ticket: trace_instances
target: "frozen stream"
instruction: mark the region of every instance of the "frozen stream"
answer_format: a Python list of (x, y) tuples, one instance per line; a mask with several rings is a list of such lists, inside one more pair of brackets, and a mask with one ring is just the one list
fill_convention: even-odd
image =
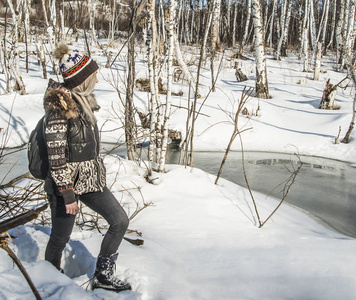
[[(302, 156), (301, 160), (303, 164), (294, 184), (291, 188), (286, 201), (311, 213), (339, 232), (356, 238), (356, 187), (355, 183), (356, 169), (348, 163), (327, 159)], [(251, 189), (281, 199), (285, 180), (291, 175), (288, 170), (297, 169), (299, 162), (297, 156), (277, 153), (247, 152), (245, 156), (245, 165), (248, 181)], [(231, 152), (223, 169), (222, 177), (240, 185), (246, 187), (242, 169), (241, 152)], [(224, 153), (216, 152), (195, 152), (194, 157), (194, 166), (212, 174), (217, 175)], [(171, 153), (170, 162), (177, 162), (179, 153)]]
[[(302, 156), (303, 165), (289, 194), (286, 201), (298, 207), (311, 213), (339, 232), (356, 238), (356, 187), (355, 183), (356, 173), (356, 168), (347, 163), (333, 160)], [(245, 155), (245, 166), (249, 184), (252, 189), (281, 199), (285, 180), (291, 175), (287, 169), (298, 168), (298, 159), (292, 155), (275, 153), (249, 152)], [(5, 156), (1, 166), (2, 177), (7, 176), (2, 182), (7, 182), (14, 177), (23, 174), (24, 168), (27, 164), (26, 151), (11, 150), (12, 154)], [(223, 170), (222, 177), (242, 186), (246, 186), (242, 169), (241, 152), (231, 152)], [(194, 166), (216, 176), (224, 154), (220, 152), (194, 152)], [(179, 152), (170, 151), (168, 163), (173, 164), (178, 163)], [(126, 150), (122, 147), (114, 152), (125, 156)], [(111, 145), (103, 145), (105, 150), (112, 149)], [(7, 173), (11, 170), (11, 175)]]

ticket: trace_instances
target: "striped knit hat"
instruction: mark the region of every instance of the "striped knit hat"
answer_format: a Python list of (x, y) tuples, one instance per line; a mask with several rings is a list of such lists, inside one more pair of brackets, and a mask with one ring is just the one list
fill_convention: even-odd
[(83, 82), (93, 73), (99, 69), (97, 63), (84, 53), (77, 50), (70, 50), (67, 45), (61, 43), (54, 52), (54, 57), (59, 60), (59, 67), (64, 80), (65, 88), (71, 89), (79, 85)]

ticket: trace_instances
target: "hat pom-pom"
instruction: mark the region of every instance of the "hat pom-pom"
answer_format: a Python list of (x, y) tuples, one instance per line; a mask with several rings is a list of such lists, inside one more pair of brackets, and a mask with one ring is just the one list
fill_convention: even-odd
[(67, 45), (65, 44), (61, 44), (55, 49), (54, 53), (54, 57), (59, 60), (61, 60), (63, 56), (69, 52), (69, 49)]

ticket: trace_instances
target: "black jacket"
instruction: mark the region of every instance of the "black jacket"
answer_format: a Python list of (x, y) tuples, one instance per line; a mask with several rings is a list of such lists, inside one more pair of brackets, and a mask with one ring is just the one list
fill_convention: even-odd
[(80, 106), (71, 96), (69, 91), (65, 89), (62, 85), (50, 79), (44, 99), (44, 105), (47, 117), (45, 133), (47, 142), (48, 157), (50, 168), (49, 173), (45, 182), (45, 190), (48, 194), (63, 195), (65, 204), (69, 204), (75, 201), (75, 195), (81, 195), (85, 193), (98, 191), (103, 189), (106, 184), (106, 172), (104, 164), (100, 156), (100, 146), (99, 133), (97, 124), (89, 124), (82, 115)]

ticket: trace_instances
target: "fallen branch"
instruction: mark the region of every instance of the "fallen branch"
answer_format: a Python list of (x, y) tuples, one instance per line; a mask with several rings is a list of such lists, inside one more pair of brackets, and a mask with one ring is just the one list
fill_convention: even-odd
[(44, 211), (48, 206), (48, 202), (46, 204), (38, 208), (13, 217), (2, 222), (0, 222), (0, 233), (3, 233), (11, 229), (24, 224), (32, 220), (37, 218), (40, 212)]
[(9, 182), (5, 184), (1, 185), (0, 184), (0, 189), (9, 188), (9, 187), (13, 187), (13, 184), (18, 181), (25, 178), (31, 178), (31, 179), (33, 178), (29, 176), (29, 172), (26, 173), (21, 175), (17, 177), (16, 177)]
[(132, 239), (125, 237), (124, 238), (125, 240), (134, 245), (139, 246), (140, 246), (144, 245), (144, 240), (140, 239)]

